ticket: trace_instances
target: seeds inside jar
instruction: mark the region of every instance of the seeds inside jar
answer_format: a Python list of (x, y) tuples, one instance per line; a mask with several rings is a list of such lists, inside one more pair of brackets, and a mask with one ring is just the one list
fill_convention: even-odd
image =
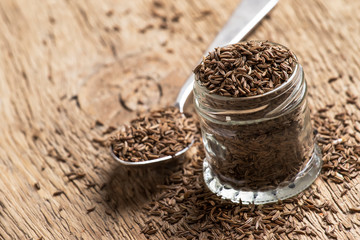
[(295, 68), (297, 61), (293, 53), (288, 49), (280, 45), (275, 45), (268, 42), (248, 41), (235, 44), (224, 47), (220, 47), (211, 52), (204, 58), (203, 62), (196, 67), (194, 71), (200, 84), (208, 89), (209, 93), (232, 97), (242, 97), (259, 95), (270, 91), (278, 87), (289, 79)]

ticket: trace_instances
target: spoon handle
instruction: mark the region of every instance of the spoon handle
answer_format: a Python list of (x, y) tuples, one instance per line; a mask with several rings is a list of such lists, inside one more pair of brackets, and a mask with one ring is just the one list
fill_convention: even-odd
[[(237, 7), (228, 21), (223, 28), (218, 34), (215, 39), (206, 51), (205, 55), (216, 47), (223, 46), (228, 44), (232, 44), (238, 42), (245, 37), (266, 14), (277, 4), (278, 0), (242, 0), (238, 7)], [(179, 108), (182, 113), (183, 111), (184, 105), (193, 88), (194, 74), (192, 73), (186, 81), (180, 90), (175, 103), (175, 106)]]

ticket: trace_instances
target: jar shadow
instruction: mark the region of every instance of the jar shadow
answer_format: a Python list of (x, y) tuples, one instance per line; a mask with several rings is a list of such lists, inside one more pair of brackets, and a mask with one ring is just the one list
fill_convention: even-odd
[(176, 162), (169, 163), (158, 166), (136, 167), (130, 167), (121, 165), (114, 168), (108, 180), (105, 189), (105, 201), (112, 212), (121, 211), (128, 209), (140, 209), (145, 204), (152, 200), (154, 195), (158, 193), (160, 189), (156, 186), (166, 184), (166, 178), (179, 168), (182, 165)]

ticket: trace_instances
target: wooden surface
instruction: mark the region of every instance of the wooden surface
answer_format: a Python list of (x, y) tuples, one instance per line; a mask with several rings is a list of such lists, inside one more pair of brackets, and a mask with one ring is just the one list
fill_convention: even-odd
[[(182, 1), (108, 0), (53, 1), (1, 0), (0, 5), (0, 164), (0, 239), (146, 239), (139, 231), (143, 220), (139, 210), (155, 190), (154, 186), (163, 179), (161, 169), (134, 171), (122, 168), (109, 157), (107, 149), (100, 144), (111, 126), (116, 127), (134, 117), (136, 112), (172, 103), (180, 87), (239, 1), (193, 0)], [(346, 91), (350, 89), (357, 96), (360, 92), (360, 14), (360, 1), (340, 0), (281, 0), (270, 16), (266, 18), (247, 39), (266, 39), (286, 45), (296, 53), (305, 70), (309, 87), (309, 103), (313, 112), (329, 104), (336, 104), (331, 110), (331, 115), (346, 110), (359, 116), (359, 109), (354, 105), (346, 105)], [(320, 179), (316, 181), (323, 197), (335, 202), (339, 208), (360, 204), (360, 184), (358, 176), (352, 183), (352, 190), (344, 197), (339, 198), (339, 190)], [(360, 239), (360, 228), (354, 225), (351, 230), (338, 233), (339, 239)], [(321, 218), (309, 216), (306, 221), (319, 229), (319, 238), (325, 238)], [(356, 216), (341, 211), (336, 221), (345, 221)], [(166, 239), (163, 234), (157, 233), (153, 239)], [(335, 82), (328, 83), (329, 78), (337, 78)]]

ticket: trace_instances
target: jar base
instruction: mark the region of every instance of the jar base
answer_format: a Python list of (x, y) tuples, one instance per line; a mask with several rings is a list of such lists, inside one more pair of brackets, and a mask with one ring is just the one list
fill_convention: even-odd
[(315, 180), (318, 176), (320, 172), (322, 165), (321, 149), (315, 144), (313, 153), (310, 160), (304, 170), (298, 174), (294, 181), (285, 186), (280, 186), (277, 188), (270, 190), (263, 191), (255, 190), (257, 191), (252, 191), (237, 189), (232, 188), (229, 184), (223, 184), (219, 179), (212, 171), (206, 158), (204, 159), (203, 166), (203, 174), (204, 180), (209, 190), (216, 194), (223, 199), (228, 199), (235, 203), (250, 204), (255, 204), (257, 205), (275, 202), (289, 198), (298, 194), (310, 186)]

